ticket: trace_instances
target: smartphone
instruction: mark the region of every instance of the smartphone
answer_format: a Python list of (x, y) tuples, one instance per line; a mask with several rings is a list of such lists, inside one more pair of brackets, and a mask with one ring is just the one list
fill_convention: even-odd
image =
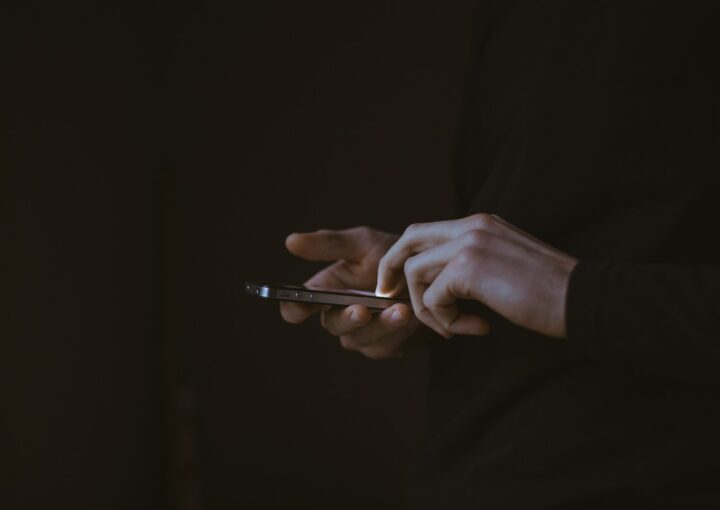
[(301, 302), (324, 305), (347, 306), (355, 304), (362, 305), (370, 309), (379, 310), (387, 308), (397, 303), (403, 303), (411, 307), (411, 303), (408, 299), (379, 297), (372, 292), (347, 289), (328, 289), (315, 287), (311, 288), (303, 286), (268, 284), (261, 284), (250, 282), (244, 282), (245, 293), (266, 299)]

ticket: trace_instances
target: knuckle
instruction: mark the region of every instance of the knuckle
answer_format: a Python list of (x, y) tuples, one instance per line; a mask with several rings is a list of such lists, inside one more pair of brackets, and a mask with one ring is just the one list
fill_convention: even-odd
[(326, 238), (326, 242), (331, 245), (335, 245), (340, 244), (341, 240), (341, 236), (337, 231), (326, 229), (319, 231)]
[(366, 225), (361, 225), (351, 229), (352, 233), (353, 233), (360, 237), (365, 238), (369, 237), (373, 234), (373, 229)]
[(340, 340), (340, 344), (343, 349), (347, 350), (354, 351), (359, 349), (359, 345), (350, 337), (348, 336), (343, 336), (338, 340)]
[(404, 264), (404, 272), (408, 277), (415, 275), (418, 269), (418, 261), (416, 255), (407, 259)]
[(466, 265), (471, 264), (477, 261), (479, 256), (479, 251), (477, 247), (466, 247), (459, 251), (453, 262), (458, 265), (462, 266)]
[(495, 219), (490, 214), (486, 213), (477, 213), (470, 216), (470, 221), (474, 228), (482, 230), (490, 230), (494, 227)]
[(415, 223), (411, 224), (406, 228), (404, 232), (404, 236), (407, 235), (412, 235), (416, 233), (422, 227), (422, 223)]
[(486, 213), (476, 213), (471, 216), (471, 222), (474, 227), (478, 229), (487, 230), (491, 228), (494, 222), (494, 218), (490, 214)]
[(427, 309), (426, 312), (430, 315), (430, 311), (438, 308), (437, 298), (435, 297), (435, 293), (430, 292), (430, 289), (427, 289), (423, 295), (423, 302)]
[(475, 229), (467, 232), (462, 236), (465, 242), (469, 245), (474, 247), (478, 246), (482, 246), (488, 243), (491, 238), (491, 234), (484, 230)]
[[(351, 269), (352, 267), (350, 263), (349, 263), (345, 260), (340, 260), (338, 261), (337, 261), (331, 266), (334, 271), (341, 272), (347, 271)], [(326, 286), (321, 284), (320, 284), (320, 286)]]
[(446, 320), (441, 325), (446, 333), (446, 334), (451, 335), (459, 334), (457, 333), (459, 332), (454, 321), (450, 321)]
[(431, 320), (433, 316), (431, 312), (428, 308), (426, 304), (427, 303), (423, 303), (423, 308), (415, 312), (417, 316), (423, 323), (427, 324)]

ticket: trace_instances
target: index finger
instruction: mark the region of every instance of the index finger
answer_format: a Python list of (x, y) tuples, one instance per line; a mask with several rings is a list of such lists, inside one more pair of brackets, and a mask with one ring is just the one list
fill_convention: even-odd
[(378, 274), (376, 294), (380, 296), (392, 296), (398, 291), (403, 277), (405, 261), (412, 256), (464, 233), (471, 227), (467, 218), (462, 219), (411, 225), (407, 228), (401, 237), (386, 253), (380, 261), (378, 268)]
[(379, 263), (376, 294), (380, 296), (393, 296), (400, 290), (399, 284), (402, 280), (406, 260), (410, 257), (427, 249), (460, 236), (471, 230), (485, 230), (491, 232), (496, 230), (499, 218), (485, 213), (477, 213), (467, 217), (453, 220), (411, 225), (407, 228), (401, 237), (388, 251)]
[(288, 250), (295, 255), (309, 260), (316, 261), (356, 260), (362, 257), (366, 251), (364, 242), (369, 230), (363, 227), (356, 227), (351, 229), (339, 230), (321, 230), (305, 233), (293, 233), (288, 236), (285, 243)]
[(402, 279), (404, 264), (407, 259), (417, 252), (419, 245), (428, 233), (429, 230), (426, 224), (413, 224), (408, 227), (401, 236), (390, 248), (381, 259), (378, 266), (378, 270), (377, 285), (375, 293), (379, 296), (391, 297), (398, 290), (397, 288)]

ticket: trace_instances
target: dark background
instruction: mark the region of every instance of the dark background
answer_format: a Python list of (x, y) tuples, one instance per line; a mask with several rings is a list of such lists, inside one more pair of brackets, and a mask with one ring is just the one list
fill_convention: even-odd
[(243, 277), (300, 283), (321, 266), (292, 259), (282, 244), (288, 232), (365, 225), (399, 232), (410, 222), (447, 218), (453, 214), (449, 167), (470, 45), (472, 2), (363, 1), (262, 2), (126, 2), (4, 3), (0, 11), (2, 51), (0, 129), (0, 507), (5, 508), (400, 508), (402, 474), (419, 449), (423, 427), (424, 353), (380, 363), (344, 350), (313, 321), (300, 327), (283, 323), (275, 306), (241, 295)]

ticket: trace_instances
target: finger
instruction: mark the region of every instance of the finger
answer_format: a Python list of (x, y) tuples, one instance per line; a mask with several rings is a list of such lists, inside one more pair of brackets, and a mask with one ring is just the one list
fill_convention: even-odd
[(431, 283), (445, 266), (451, 262), (461, 251), (468, 249), (481, 249), (488, 246), (496, 240), (497, 236), (486, 231), (478, 230), (470, 230), (459, 236), (442, 244), (430, 248), (407, 259), (404, 266), (405, 277), (408, 281), (417, 280), (427, 283)]
[(349, 334), (371, 321), (372, 317), (370, 311), (365, 307), (361, 305), (352, 305), (344, 308), (336, 307), (329, 308), (321, 313), (321, 325), (331, 334), (335, 336), (340, 336)]
[(399, 282), (403, 280), (403, 268), (407, 259), (416, 254), (460, 236), (471, 230), (493, 230), (495, 222), (488, 214), (477, 214), (462, 219), (422, 224), (416, 224), (409, 226), (398, 241), (388, 250), (379, 263), (376, 294), (380, 296), (392, 296), (397, 295)]
[(409, 287), (416, 283), (421, 283), (430, 284), (457, 253), (468, 245), (470, 241), (462, 237), (434, 247), (408, 258), (404, 266), (404, 271), (405, 279)]
[(428, 252), (409, 258), (405, 266), (406, 268), (408, 289), (414, 312), (418, 319), (448, 339), (450, 333), (445, 331), (441, 324), (437, 322), (423, 304), (423, 295), (429, 285), (434, 279), (434, 275), (431, 274), (433, 269), (438, 274), (442, 269), (443, 265), (431, 267), (423, 266), (421, 262), (415, 262)]
[(407, 324), (395, 332), (384, 336), (377, 341), (372, 342), (361, 348), (359, 350), (363, 355), (371, 359), (391, 359), (403, 357), (404, 353), (413, 348), (418, 346), (418, 342), (413, 342), (413, 333), (417, 329), (419, 322), (416, 317), (411, 317)]
[[(280, 303), (280, 309), (283, 319), (288, 322), (296, 324), (304, 322), (309, 317), (322, 311), (327, 306), (319, 305), (314, 305), (297, 302), (288, 301)], [(321, 288), (342, 288), (346, 286), (342, 279), (343, 270), (342, 263), (336, 263), (320, 271), (303, 284), (310, 288), (320, 287)]]
[(445, 327), (436, 320), (432, 314), (423, 303), (423, 296), (428, 287), (426, 283), (417, 282), (410, 288), (410, 296), (414, 313), (419, 320), (445, 338), (450, 338), (452, 335)]
[[(484, 335), (488, 333), (490, 328), (489, 323), (484, 319), (478, 316), (467, 314), (462, 314), (456, 306), (457, 299), (469, 297), (464, 287), (465, 283), (458, 285), (459, 280), (465, 280), (465, 275), (452, 265), (448, 265), (426, 290), (422, 298), (424, 306), (442, 328), (452, 334), (469, 335)], [(442, 333), (436, 329), (437, 333)]]
[(285, 243), (288, 250), (295, 255), (313, 261), (357, 260), (363, 257), (366, 251), (366, 245), (369, 229), (361, 227), (344, 230), (319, 230), (315, 232), (290, 234), (286, 239)]
[(428, 310), (423, 296), (429, 285), (433, 282), (452, 259), (462, 250), (474, 245), (484, 243), (489, 234), (478, 231), (470, 231), (450, 241), (427, 250), (408, 259), (405, 265), (405, 276), (414, 310), (416, 315), (427, 325), (442, 335), (447, 337), (451, 336), (451, 332), (433, 316), (432, 311)]
[(323, 307), (320, 305), (312, 305), (296, 302), (280, 302), (280, 311), (284, 320), (290, 323), (296, 324), (304, 322), (309, 317), (321, 311)]
[(342, 337), (341, 342), (344, 348), (357, 350), (374, 343), (394, 339), (388, 338), (400, 334), (410, 322), (413, 316), (412, 311), (409, 306), (399, 303), (384, 310), (380, 313), (375, 315), (369, 323), (353, 332)]
[(338, 261), (323, 269), (304, 282), (304, 285), (309, 288), (332, 289), (340, 289), (348, 287), (352, 276), (346, 267), (346, 263), (342, 261)]
[(415, 254), (429, 247), (444, 242), (448, 230), (442, 228), (441, 224), (446, 222), (412, 225), (407, 228), (399, 240), (388, 250), (379, 263), (376, 294), (380, 296), (391, 296), (396, 295), (399, 286), (403, 279), (403, 270), (406, 260)]

